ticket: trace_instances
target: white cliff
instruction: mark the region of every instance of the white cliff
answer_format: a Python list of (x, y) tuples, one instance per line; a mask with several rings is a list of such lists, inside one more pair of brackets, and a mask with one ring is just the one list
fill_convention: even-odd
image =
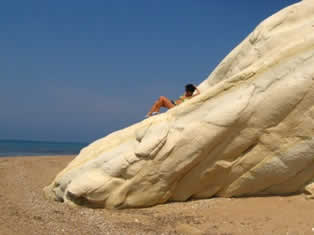
[(314, 0), (304, 0), (283, 10), (264, 21), (237, 47), (225, 58), (209, 77), (199, 87), (202, 94), (162, 114), (145, 120), (137, 124), (116, 132), (89, 145), (65, 168), (45, 190), (47, 197), (70, 204), (76, 204), (94, 207), (119, 208), (150, 206), (171, 201), (185, 201), (192, 198), (231, 197), (258, 195), (283, 195), (306, 192), (313, 193), (314, 171)]

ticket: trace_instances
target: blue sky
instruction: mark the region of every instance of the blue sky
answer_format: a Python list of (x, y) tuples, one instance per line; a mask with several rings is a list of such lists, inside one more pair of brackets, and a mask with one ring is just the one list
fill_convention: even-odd
[(1, 83), (0, 90), (0, 139), (22, 139), (90, 142), (143, 119), (151, 104), (161, 95), (175, 98), (183, 93), (184, 85), (190, 83), (198, 84), (203, 81), (221, 60), (237, 45), (263, 20), (284, 7), (300, 1), (292, 0), (237, 1), (223, 0), (104, 0), (84, 1), (80, 0), (54, 1), (31, 0), (25, 1), (12, 1), (3, 2), (0, 11), (0, 79)]

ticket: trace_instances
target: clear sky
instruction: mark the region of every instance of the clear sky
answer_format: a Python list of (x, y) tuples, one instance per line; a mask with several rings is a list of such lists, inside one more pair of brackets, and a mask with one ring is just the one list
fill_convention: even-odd
[(293, 0), (265, 0), (261, 1), (243, 0), (236, 1), (230, 0), (102, 0), (88, 1), (84, 0), (48, 1), (39, 0), (17, 1), (13, 0), (2, 2), (0, 10), (0, 108), (0, 139), (22, 139), (90, 142), (143, 119), (151, 105), (161, 94), (173, 99), (182, 94), (186, 83), (198, 84), (205, 79), (221, 60), (237, 45), (263, 20), (284, 7), (300, 1)]

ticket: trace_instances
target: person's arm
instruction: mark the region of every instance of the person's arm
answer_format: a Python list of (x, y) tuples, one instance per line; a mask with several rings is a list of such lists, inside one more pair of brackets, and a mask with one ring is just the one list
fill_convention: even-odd
[[(199, 95), (200, 93), (199, 89), (195, 86), (194, 85), (195, 88), (194, 94), (195, 93), (194, 95), (193, 93), (193, 97)], [(196, 90), (196, 94), (195, 92)]]

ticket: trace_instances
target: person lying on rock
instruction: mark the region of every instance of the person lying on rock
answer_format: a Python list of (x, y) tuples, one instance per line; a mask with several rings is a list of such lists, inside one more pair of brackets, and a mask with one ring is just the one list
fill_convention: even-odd
[[(168, 99), (167, 97), (161, 96), (154, 104), (151, 109), (147, 114), (145, 117), (149, 117), (153, 115), (159, 114), (159, 111), (161, 107), (164, 107), (170, 109), (184, 102), (185, 101), (190, 99), (195, 96), (200, 94), (200, 92), (198, 88), (192, 84), (187, 84), (185, 87), (185, 94), (182, 96), (177, 100), (176, 101)], [(196, 92), (197, 93), (193, 94), (195, 90)]]

